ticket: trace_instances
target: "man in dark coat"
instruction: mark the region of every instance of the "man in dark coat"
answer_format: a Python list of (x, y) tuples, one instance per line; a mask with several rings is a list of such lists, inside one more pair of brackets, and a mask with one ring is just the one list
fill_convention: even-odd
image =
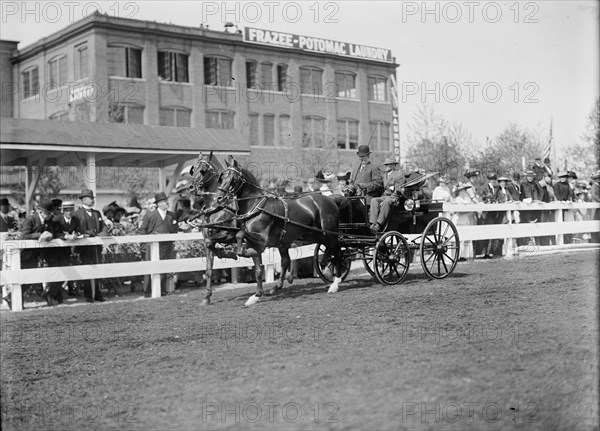
[[(37, 240), (40, 242), (46, 242), (52, 239), (51, 228), (49, 222), (52, 216), (53, 207), (49, 199), (42, 198), (36, 209), (35, 213), (28, 216), (24, 219), (20, 229), (21, 239), (26, 240)], [(42, 248), (36, 248), (34, 249), (26, 249), (22, 250), (20, 258), (21, 262), (21, 269), (37, 268), (39, 264), (39, 259), (47, 257), (48, 249)], [(31, 287), (30, 285), (23, 285), (23, 291)], [(47, 292), (43, 292), (42, 297), (47, 300)]]
[(557, 201), (574, 201), (574, 195), (572, 189), (567, 181), (568, 177), (568, 172), (559, 172), (558, 176), (559, 180), (554, 186), (555, 197)]
[(368, 145), (360, 145), (357, 152), (360, 162), (358, 166), (353, 170), (351, 178), (351, 183), (358, 189), (358, 193), (366, 196), (366, 204), (369, 205), (373, 197), (377, 197), (381, 195), (383, 190), (383, 186), (382, 173), (379, 167), (375, 165), (370, 161), (369, 156), (371, 153), (370, 149)]
[[(54, 239), (60, 239), (66, 241), (76, 239), (79, 234), (80, 229), (78, 225), (78, 220), (73, 217), (74, 210), (74, 203), (71, 201), (65, 201), (62, 205), (62, 211), (59, 215), (55, 215), (51, 221), (51, 228)], [(48, 253), (46, 258), (49, 267), (70, 266), (71, 247), (57, 247), (51, 249), (51, 253)], [(63, 303), (62, 286), (63, 282), (54, 282), (50, 284), (48, 295), (49, 298), (59, 303)], [(72, 287), (69, 287), (69, 293), (73, 295)]]
[[(87, 189), (82, 191), (79, 197), (82, 201), (82, 205), (73, 215), (80, 229), (80, 233), (86, 237), (105, 236), (108, 234), (108, 229), (99, 211), (93, 208), (95, 200), (92, 190)], [(94, 265), (100, 263), (101, 259), (102, 245), (79, 246), (78, 249), (80, 260), (82, 265)], [(83, 285), (84, 295), (87, 302), (94, 302), (94, 300), (105, 302), (100, 289), (100, 285), (96, 283), (94, 296), (92, 296), (92, 291), (91, 280), (82, 280)]]
[[(157, 206), (156, 210), (147, 214), (140, 229), (140, 233), (145, 234), (160, 234), (175, 233), (179, 230), (176, 216), (174, 212), (168, 210), (169, 206), (168, 199), (165, 193), (160, 192), (155, 195), (155, 202)], [(161, 260), (166, 259), (171, 259), (173, 252), (173, 242), (167, 241), (159, 242), (159, 256)], [(167, 274), (161, 274), (161, 293), (163, 296), (167, 294), (166, 287)], [(151, 284), (148, 283), (145, 290), (145, 296), (151, 296)], [(146, 258), (150, 260), (150, 244), (148, 243), (146, 249)]]
[(7, 198), (2, 198), (0, 202), (0, 232), (7, 232), (16, 229), (16, 223), (14, 218), (9, 214), (10, 206), (9, 202)]

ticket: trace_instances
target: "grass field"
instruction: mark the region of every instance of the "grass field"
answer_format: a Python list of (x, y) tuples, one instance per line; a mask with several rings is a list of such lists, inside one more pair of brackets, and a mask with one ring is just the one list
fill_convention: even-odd
[(504, 260), (461, 263), (449, 279), (429, 282), (419, 268), (401, 286), (380, 286), (362, 270), (354, 270), (336, 295), (326, 295), (324, 285), (316, 279), (299, 280), (277, 297), (268, 298), (249, 309), (242, 305), (254, 288), (216, 290), (212, 307), (199, 308), (203, 291), (189, 290), (157, 300), (110, 301), (106, 303), (1, 313), (1, 396), (3, 429), (376, 429), (489, 430), (501, 429), (598, 430), (598, 251), (538, 256), (519, 261)]

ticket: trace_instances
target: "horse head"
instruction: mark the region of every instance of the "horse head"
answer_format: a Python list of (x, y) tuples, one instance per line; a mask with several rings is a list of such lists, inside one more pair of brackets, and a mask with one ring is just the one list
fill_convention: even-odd
[[(191, 168), (189, 173), (192, 177), (192, 181), (188, 186), (188, 191), (191, 193), (198, 193), (207, 189), (208, 185), (214, 180), (218, 179), (220, 172), (219, 167), (221, 167), (217, 160), (213, 158), (212, 150), (211, 153), (207, 156), (201, 153), (195, 165)], [(216, 163), (220, 166), (215, 166)]]
[(226, 169), (221, 173), (219, 185), (216, 197), (217, 202), (222, 202), (237, 197), (246, 181), (243, 169), (239, 163), (230, 156), (231, 162), (225, 159)]

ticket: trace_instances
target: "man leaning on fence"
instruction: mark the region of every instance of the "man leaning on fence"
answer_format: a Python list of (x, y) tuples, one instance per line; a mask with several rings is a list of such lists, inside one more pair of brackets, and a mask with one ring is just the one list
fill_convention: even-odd
[[(147, 214), (140, 229), (140, 233), (145, 234), (159, 234), (176, 233), (179, 229), (175, 213), (168, 210), (169, 206), (168, 199), (165, 193), (160, 192), (155, 195), (155, 202), (157, 206), (157, 210)], [(159, 243), (159, 256), (161, 260), (172, 258), (173, 250), (174, 245), (172, 241), (163, 241)], [(161, 296), (167, 295), (167, 289), (166, 284), (167, 278), (167, 274), (161, 274)], [(151, 283), (146, 283), (145, 296), (151, 297)], [(146, 259), (150, 261), (150, 242), (146, 247)]]
[[(85, 237), (108, 236), (108, 228), (105, 223), (100, 212), (93, 208), (95, 200), (92, 190), (83, 190), (79, 197), (82, 201), (82, 206), (74, 213), (74, 217), (79, 225), (80, 232)], [(81, 246), (77, 248), (79, 253), (80, 259), (82, 265), (95, 265), (101, 262), (102, 250), (102, 245), (91, 245), (87, 246)], [(100, 289), (99, 283), (95, 287), (95, 293), (92, 297), (92, 289), (91, 280), (82, 280), (84, 295), (87, 302), (95, 302), (93, 301), (105, 302)]]

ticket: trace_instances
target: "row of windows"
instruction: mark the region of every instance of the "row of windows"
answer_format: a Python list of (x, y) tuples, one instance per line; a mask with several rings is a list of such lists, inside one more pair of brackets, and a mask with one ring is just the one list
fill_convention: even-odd
[[(332, 89), (323, 87), (323, 70), (313, 67), (300, 67), (300, 90), (302, 94), (323, 95), (325, 90), (327, 95), (348, 98), (358, 98), (355, 73), (341, 71), (335, 73), (335, 85)], [(273, 63), (263, 62), (258, 65), (256, 61), (246, 61), (246, 88), (276, 89), (283, 92), (289, 82), (288, 69), (287, 64), (277, 64), (276, 69), (276, 80), (273, 79)], [(109, 75), (134, 78), (142, 78), (142, 50), (137, 48), (118, 46), (108, 46), (107, 61)], [(158, 75), (161, 80), (177, 82), (189, 82), (189, 56), (183, 53), (158, 51)], [(207, 56), (204, 60), (204, 85), (232, 86), (232, 59)], [(67, 81), (66, 55), (51, 59), (48, 65), (50, 84), (59, 86)], [(383, 77), (368, 76), (368, 101), (388, 101), (387, 79)], [(34, 67), (22, 73), (23, 91), (23, 99), (39, 94), (39, 83), (38, 68)], [(77, 80), (87, 77), (89, 73), (88, 62), (88, 50), (86, 45), (76, 48), (75, 75)]]
[[(263, 134), (262, 141), (259, 135), (259, 126), (260, 118), (258, 114), (250, 114), (250, 125), (249, 129), (250, 145), (292, 147), (292, 132), (290, 118), (287, 114), (277, 117), (279, 129), (277, 134), (275, 127), (276, 117), (272, 114), (266, 114), (262, 115)], [(325, 119), (317, 116), (304, 116), (302, 130), (302, 147), (326, 148), (331, 140), (327, 133)], [(358, 148), (359, 136), (359, 122), (355, 120), (338, 120), (336, 140), (338, 149), (345, 150), (354, 150)], [(374, 150), (389, 151), (390, 147), (390, 122), (370, 122), (371, 145)]]

